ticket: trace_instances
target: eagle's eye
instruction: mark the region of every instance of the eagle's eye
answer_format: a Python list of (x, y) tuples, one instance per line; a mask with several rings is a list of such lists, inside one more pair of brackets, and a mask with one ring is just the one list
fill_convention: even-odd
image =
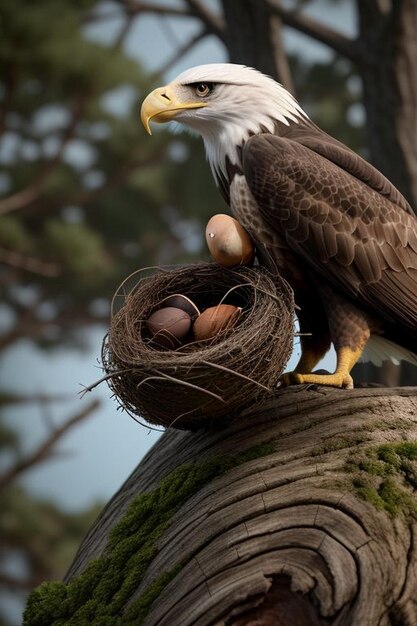
[(198, 83), (195, 87), (195, 91), (197, 96), (202, 97), (208, 96), (211, 92), (213, 89), (213, 85), (210, 83)]

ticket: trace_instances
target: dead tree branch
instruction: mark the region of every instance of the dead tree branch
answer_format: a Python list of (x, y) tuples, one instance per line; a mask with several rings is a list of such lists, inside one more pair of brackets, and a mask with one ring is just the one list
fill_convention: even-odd
[[(144, 13), (152, 13), (163, 16), (180, 17), (189, 17), (190, 13), (183, 9), (176, 7), (170, 7), (167, 5), (158, 5), (157, 3), (136, 1), (132, 0), (118, 0), (119, 5), (124, 9), (127, 14), (134, 15)], [(94, 18), (93, 16), (90, 20), (91, 22)]]
[(45, 162), (36, 176), (35, 180), (24, 189), (14, 193), (0, 201), (0, 216), (23, 208), (32, 203), (41, 196), (49, 177), (61, 163), (63, 152), (69, 141), (74, 137), (78, 123), (81, 119), (86, 106), (92, 94), (87, 97), (85, 94), (79, 94), (75, 97), (72, 109), (71, 118), (65, 130), (58, 150), (55, 156), (50, 160)]
[(11, 406), (27, 404), (48, 404), (58, 402), (67, 401), (73, 398), (72, 394), (42, 394), (44, 393), (24, 395), (9, 393), (0, 393), (0, 407), (5, 406)]
[(156, 71), (151, 79), (151, 83), (153, 79), (155, 79), (169, 70), (186, 54), (198, 43), (208, 36), (209, 32), (206, 28), (201, 29), (196, 35), (186, 42), (176, 50), (175, 54), (170, 57), (169, 60)]
[(363, 52), (362, 48), (357, 40), (353, 40), (347, 37), (340, 32), (294, 9), (289, 9), (282, 6), (280, 0), (267, 0), (272, 15), (276, 15), (282, 20), (284, 24), (324, 44), (331, 48), (335, 51), (356, 63), (360, 62), (363, 57)]
[(53, 453), (56, 445), (68, 431), (91, 415), (97, 409), (100, 404), (99, 400), (94, 400), (79, 412), (74, 415), (53, 431), (46, 440), (41, 443), (35, 450), (17, 462), (0, 475), (0, 489), (6, 487), (17, 478), (25, 471), (49, 459)]
[(208, 6), (201, 0), (186, 0), (188, 6), (190, 11), (190, 14), (200, 19), (203, 23), (209, 32), (217, 36), (221, 41), (225, 42), (225, 24), (223, 18), (218, 14), (210, 10)]
[(57, 277), (62, 273), (62, 269), (58, 264), (41, 260), (34, 257), (24, 255), (16, 251), (0, 248), (0, 262), (17, 269), (22, 270), (45, 277)]

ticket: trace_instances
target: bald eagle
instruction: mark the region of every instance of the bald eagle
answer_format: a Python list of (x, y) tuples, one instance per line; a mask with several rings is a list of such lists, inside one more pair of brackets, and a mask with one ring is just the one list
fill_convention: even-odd
[[(156, 89), (146, 97), (141, 110), (141, 120), (150, 134), (149, 120), (158, 122), (177, 121), (201, 135), (216, 184), (228, 203), (232, 213), (250, 233), (256, 244), (260, 257), (267, 252), (294, 290), (300, 324), (302, 351), (300, 360), (294, 371), (284, 376), (284, 383), (314, 383), (349, 388), (354, 387), (349, 371), (364, 353), (377, 363), (389, 358), (395, 362), (403, 359), (417, 364), (417, 220), (405, 198), (381, 173), (359, 156), (315, 125), (290, 93), (274, 80), (252, 68), (233, 64), (208, 64), (189, 69), (166, 86)], [(338, 362), (334, 374), (316, 374), (311, 372), (330, 347), (333, 342)]]

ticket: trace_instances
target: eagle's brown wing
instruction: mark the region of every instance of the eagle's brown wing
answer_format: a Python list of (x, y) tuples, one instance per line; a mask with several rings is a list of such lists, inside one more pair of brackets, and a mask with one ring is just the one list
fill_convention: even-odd
[(392, 183), (378, 170), (342, 143), (326, 133), (309, 120), (304, 123), (292, 124), (285, 127), (282, 123), (278, 134), (305, 146), (329, 160), (348, 172), (391, 201), (412, 214), (414, 212), (404, 197)]
[[(361, 181), (360, 170), (361, 159), (346, 170), (337, 156), (332, 160), (331, 143), (326, 149), (326, 156), (315, 151), (312, 146), (307, 147), (289, 138), (264, 134), (252, 137), (244, 146), (243, 165), (246, 180), (264, 218), (273, 228), (284, 234), (289, 247), (304, 259), (315, 272), (341, 292), (373, 311), (375, 316), (402, 327), (408, 336), (414, 339), (408, 349), (417, 350), (417, 220), (413, 215), (368, 184), (366, 172)], [(349, 173), (356, 168), (356, 175)]]

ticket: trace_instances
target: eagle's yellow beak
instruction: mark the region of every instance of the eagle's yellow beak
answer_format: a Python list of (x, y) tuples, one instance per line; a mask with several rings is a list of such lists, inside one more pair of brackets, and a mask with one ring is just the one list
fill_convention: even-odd
[(163, 123), (173, 120), (178, 112), (187, 109), (195, 109), (207, 106), (207, 103), (201, 101), (189, 102), (181, 101), (175, 93), (172, 87), (169, 85), (164, 87), (158, 88), (151, 92), (145, 99), (141, 108), (141, 120), (144, 127), (148, 134), (152, 135), (149, 123), (152, 120), (159, 123)]

